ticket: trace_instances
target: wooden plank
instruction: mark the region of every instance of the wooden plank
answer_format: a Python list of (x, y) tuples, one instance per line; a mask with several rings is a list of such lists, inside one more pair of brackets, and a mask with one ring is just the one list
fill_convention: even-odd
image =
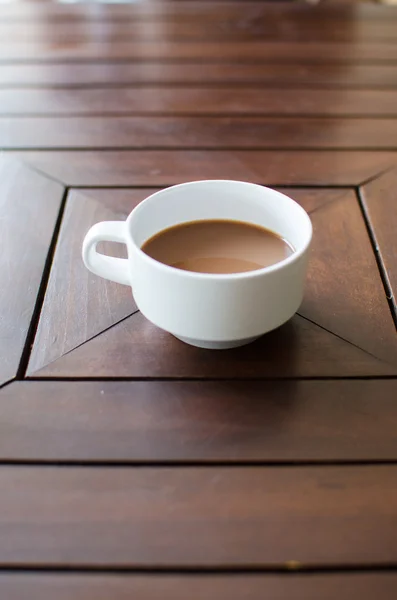
[(311, 90), (295, 89), (292, 94), (290, 89), (243, 89), (235, 87), (199, 88), (152, 87), (146, 88), (79, 89), (24, 89), (0, 90), (0, 114), (12, 116), (98, 116), (131, 114), (192, 115), (207, 115), (228, 114), (233, 115), (338, 116), (370, 116), (397, 117), (397, 90), (348, 90), (342, 93), (338, 90)]
[(3, 149), (98, 148), (109, 149), (130, 148), (163, 148), (220, 149), (224, 148), (237, 149), (350, 149), (397, 150), (397, 120), (387, 119), (286, 118), (244, 117), (231, 116), (203, 117), (120, 117), (110, 117), (28, 118), (0, 118), (0, 137)]
[(0, 562), (2, 566), (55, 566), (67, 563), (68, 568), (79, 566), (144, 568), (150, 566), (160, 568), (274, 567), (301, 564), (311, 566), (373, 566), (395, 563), (397, 552), (396, 519), (397, 491), (397, 466), (351, 467), (193, 468), (186, 469), (158, 468), (71, 468), (1, 467), (0, 472), (0, 533), (1, 537)]
[[(325, 64), (286, 63), (270, 64), (260, 61), (264, 59), (261, 45), (236, 44), (196, 45), (166, 43), (168, 44), (141, 44), (132, 55), (134, 62), (78, 64), (61, 62), (57, 64), (22, 64), (0, 65), (0, 88), (17, 86), (80, 87), (95, 86), (173, 84), (214, 86), (240, 84), (247, 86), (268, 86), (289, 87), (304, 86), (305, 90), (310, 86), (317, 88), (397, 88), (397, 67), (393, 65)], [(340, 93), (341, 97), (345, 99), (345, 93)], [(175, 62), (163, 62), (167, 60)]]
[[(88, 188), (81, 190), (71, 188), (69, 194), (69, 198), (77, 208), (86, 203), (88, 198), (103, 206), (106, 209), (113, 211), (116, 219), (125, 219), (133, 209), (139, 203), (149, 196), (165, 188), (161, 187), (152, 188), (148, 187), (130, 188)], [(313, 195), (314, 190), (308, 188), (303, 190), (299, 189), (298, 192), (307, 199), (308, 206), (315, 207), (322, 204), (322, 199), (319, 194)], [(328, 199), (333, 200), (332, 192), (340, 196), (344, 190), (327, 190), (325, 197), (325, 201)]]
[[(341, 64), (374, 62), (394, 64), (397, 60), (397, 44), (393, 43), (311, 42), (272, 42), (251, 41), (244, 43), (229, 42), (234, 47), (233, 56), (242, 61), (248, 57), (252, 58), (252, 53), (259, 53), (262, 61), (307, 61), (324, 63)], [(18, 43), (0, 44), (0, 63), (6, 64), (11, 61), (31, 61), (47, 63), (59, 61), (102, 61), (123, 60), (137, 58), (137, 48), (141, 48), (149, 42), (153, 41), (153, 37), (146, 38), (142, 36), (139, 40), (141, 44), (129, 41), (113, 42), (106, 44), (95, 42), (74, 42), (62, 44), (52, 43)], [(220, 48), (228, 42), (212, 42), (204, 43), (198, 39), (188, 47), (186, 42), (182, 43), (179, 52), (184, 51), (186, 60), (193, 57), (211, 58), (215, 56), (220, 57), (225, 52), (230, 55), (231, 50)], [(162, 39), (157, 29), (156, 39)], [(165, 37), (163, 41), (174, 41)], [(141, 57), (145, 56), (140, 49)], [(214, 53), (214, 45), (218, 49)]]
[(284, 326), (264, 336), (254, 343), (238, 349), (216, 353), (188, 346), (167, 333), (157, 328), (144, 318), (140, 312), (130, 317), (34, 373), (34, 377), (66, 378), (107, 378), (111, 377), (157, 379), (265, 379), (306, 377), (351, 377), (397, 375), (394, 356), (390, 356), (390, 363), (382, 361), (297, 314)]
[(396, 236), (397, 224), (396, 199), (397, 171), (393, 170), (386, 173), (363, 187), (361, 191), (365, 210), (371, 227), (375, 242), (377, 251), (384, 270), (384, 275), (387, 283), (389, 298), (392, 303), (396, 317), (397, 317), (397, 267), (396, 263), (397, 249), (397, 241)]
[(124, 600), (133, 597), (139, 600), (184, 600), (188, 597), (193, 600), (261, 600), (264, 593), (273, 600), (333, 600), (350, 600), (356, 596), (364, 600), (390, 600), (393, 596), (397, 583), (397, 576), (393, 573), (376, 573), (372, 573), (275, 575), (271, 574), (227, 575), (209, 574), (184, 575), (162, 574), (151, 575), (57, 574), (30, 574), (26, 573), (0, 574), (0, 593), (9, 600), (72, 600), (88, 600), (92, 598), (96, 600)]
[[(315, 235), (305, 299), (299, 312), (320, 326), (385, 361), (397, 362), (397, 338), (377, 266), (355, 194), (345, 190), (286, 190), (309, 211), (315, 211), (312, 217)], [(80, 259), (82, 239), (89, 226), (98, 220), (124, 218), (137, 203), (148, 195), (151, 190), (102, 190), (102, 196), (90, 191), (95, 201), (80, 193), (73, 193), (68, 202), (30, 361), (28, 373), (32, 375), (40, 369), (129, 315), (134, 309), (128, 288), (109, 283), (88, 273)], [(123, 212), (119, 217), (113, 211), (117, 206)], [(330, 288), (334, 290), (331, 297), (328, 292)]]
[(234, 463), (257, 462), (385, 461), (397, 459), (397, 441), (395, 433), (397, 425), (397, 381), (393, 380), (351, 381), (206, 382), (100, 382), (17, 382), (0, 391), (0, 461), (88, 462), (181, 463), (201, 462), (210, 464), (216, 462)]
[[(169, 1), (159, 3), (147, 1), (143, 2), (135, 2), (131, 4), (105, 4), (99, 8), (94, 6), (60, 4), (54, 6), (50, 3), (25, 3), (21, 6), (0, 5), (0, 13), (5, 23), (31, 23), (35, 25), (42, 21), (44, 17), (53, 23), (86, 22), (118, 22), (128, 20), (146, 20), (152, 16), (160, 20), (177, 19), (182, 21), (194, 19), (216, 20), (221, 19), (234, 19), (246, 15), (254, 16), (261, 15), (265, 10), (267, 14), (282, 15), (286, 12), (274, 11), (272, 5), (267, 3), (263, 7), (255, 0), (244, 1), (244, 7), (237, 1), (214, 0), (207, 2), (197, 1), (185, 3)], [(383, 19), (384, 13), (378, 11), (372, 18)], [(338, 11), (335, 16), (346, 16)], [(328, 12), (329, 16), (333, 15), (335, 11)], [(304, 16), (309, 11), (305, 11)], [(363, 13), (363, 18), (367, 17)]]
[(173, 151), (162, 151), (86, 152), (82, 151), (48, 152), (16, 152), (15, 155), (23, 159), (47, 173), (71, 186), (164, 186), (198, 179), (236, 179), (271, 185), (317, 185), (328, 186), (337, 185), (344, 186), (359, 185), (364, 181), (384, 171), (397, 162), (397, 153), (387, 152), (335, 152), (285, 151), (281, 152), (267, 151), (211, 151), (185, 150)]
[[(313, 220), (317, 242), (313, 251), (306, 297), (300, 312), (312, 321), (381, 359), (392, 362), (396, 354), (396, 339), (394, 327), (364, 224), (354, 195), (348, 194), (330, 203), (328, 196), (323, 197), (324, 208), (316, 211)], [(106, 356), (115, 357), (118, 353), (117, 347), (126, 344), (130, 331), (137, 324), (135, 318), (132, 324), (114, 332), (109, 332), (96, 343), (86, 346), (64, 360), (48, 367), (38, 375), (53, 376), (85, 376), (79, 365), (90, 364), (94, 371), (90, 375), (108, 376), (111, 372), (119, 376), (204, 376), (202, 369), (186, 362), (180, 371), (174, 359), (170, 358), (173, 372), (167, 372), (167, 368), (161, 356), (163, 343), (167, 343), (167, 338), (160, 340), (156, 329), (150, 334), (154, 337), (145, 350), (142, 344), (144, 323), (140, 322), (132, 340), (134, 345), (133, 356), (124, 360), (118, 356), (106, 367)], [(50, 361), (62, 357), (62, 347), (52, 347), (39, 338), (40, 360), (34, 361), (29, 371), (31, 375)], [(47, 331), (49, 322), (58, 323), (56, 307), (48, 303), (43, 313), (43, 331)], [(73, 327), (65, 326), (64, 339), (70, 350), (77, 345)], [(157, 371), (147, 370), (144, 365), (148, 352), (153, 354), (155, 343), (159, 344), (156, 359), (150, 362), (156, 364)], [(324, 375), (322, 363), (311, 366), (310, 374)], [(228, 376), (219, 362), (211, 376)], [(237, 366), (233, 376), (247, 377), (247, 372)], [(308, 375), (302, 363), (298, 369), (299, 375)], [(80, 343), (88, 338), (82, 336), (81, 328), (77, 328)], [(291, 364), (284, 364), (285, 374), (290, 375)], [(334, 288), (334, 294), (330, 296), (320, 291)], [(262, 366), (257, 375), (261, 376), (268, 372)], [(104, 346), (98, 358), (98, 344)], [(143, 355), (143, 360), (134, 356), (134, 352)], [(317, 354), (313, 362), (322, 361)], [(178, 348), (169, 347), (169, 353), (171, 348), (178, 354)], [(335, 238), (339, 240), (338, 245), (334, 243)], [(278, 374), (277, 367), (272, 366)]]
[(337, 25), (338, 20), (354, 21), (358, 23), (362, 21), (383, 21), (397, 18), (396, 7), (371, 4), (357, 4), (346, 6), (333, 2), (331, 6), (323, 4), (316, 6), (300, 3), (266, 2), (255, 0), (230, 1), (224, 0), (189, 0), (189, 2), (167, 1), (159, 3), (146, 0), (127, 5), (104, 4), (99, 6), (78, 4), (27, 3), (8, 3), (0, 6), (0, 14), (4, 22), (25, 22), (35, 25), (44, 18), (52, 23), (61, 21), (65, 23), (72, 21), (89, 22), (103, 21), (107, 23), (129, 20), (145, 20), (149, 17), (155, 17), (161, 20), (178, 19), (182, 21), (194, 19), (216, 20), (265, 17), (279, 19), (321, 20), (325, 18), (335, 20)]
[[(204, 59), (221, 58), (224, 53), (230, 57), (231, 50), (226, 44), (232, 44), (234, 57), (241, 61), (247, 58), (254, 59), (253, 54), (259, 54), (262, 61), (295, 61), (340, 64), (375, 62), (395, 64), (397, 60), (397, 45), (393, 42), (315, 42), (304, 41), (296, 42), (260, 41), (260, 38), (248, 38), (246, 42), (223, 41), (219, 42), (197, 40), (193, 42), (182, 41), (178, 52), (185, 52), (185, 60), (193, 57)], [(139, 43), (130, 41), (112, 41), (108, 44), (92, 41), (72, 42), (68, 43), (20, 42), (0, 44), (0, 63), (6, 64), (11, 61), (33, 61), (47, 63), (61, 61), (91, 62), (136, 59), (138, 48), (142, 58), (144, 54), (142, 47), (153, 41), (166, 42), (177, 41), (172, 38), (163, 36), (160, 25), (152, 35), (141, 34), (138, 38)]]
[(63, 192), (62, 185), (6, 157), (0, 155), (0, 238), (1, 242), (0, 263), (0, 385), (17, 374), (36, 302), (44, 269), (61, 203)]
[[(183, 346), (136, 315), (63, 356), (64, 346), (48, 344), (50, 323), (58, 324), (58, 311), (56, 303), (46, 303), (42, 317), (43, 339), (39, 336), (36, 344), (38, 355), (36, 360), (34, 348), (29, 374), (38, 377), (137, 377), (196, 378), (217, 377), (222, 378), (344, 376), (393, 373), (393, 367), (374, 361), (373, 356), (393, 365), (396, 361), (397, 338), (370, 242), (355, 196), (350, 192), (331, 198), (325, 194), (319, 209), (319, 191), (315, 198), (313, 221), (316, 233), (306, 295), (301, 312), (311, 323), (296, 318), (286, 327), (265, 337), (254, 346), (231, 353), (214, 355), (211, 365), (207, 364), (207, 353)], [(68, 350), (89, 339), (72, 321), (71, 325), (65, 324), (63, 338)], [(285, 350), (295, 346), (295, 351), (291, 354)], [(98, 296), (98, 305), (106, 301)], [(280, 353), (274, 353), (274, 347), (280, 348)], [(330, 297), (328, 289), (334, 289)], [(354, 345), (346, 344), (342, 338)], [(54, 284), (54, 294), (58, 286)]]
[(303, 19), (290, 15), (283, 17), (263, 14), (250, 18), (241, 13), (239, 18), (231, 19), (198, 19), (194, 17), (182, 21), (178, 18), (159, 19), (158, 15), (142, 20), (128, 20), (111, 23), (90, 22), (88, 27), (85, 22), (65, 23), (53, 23), (49, 29), (47, 22), (38, 22), (34, 28), (30, 23), (0, 23), (0, 38), (3, 44), (16, 42), (38, 44), (52, 44), (82, 42), (106, 43), (134, 39), (152, 41), (157, 39), (188, 40), (231, 40), (241, 41), (257, 39), (263, 41), (279, 40), (285, 42), (351, 42), (358, 43), (378, 42), (397, 42), (397, 34), (394, 20), (384, 20), (373, 23), (369, 20), (357, 21), (342, 19), (336, 23), (334, 19), (312, 18), (305, 14)]
[(319, 208), (312, 216), (312, 220), (314, 231), (307, 285), (304, 300), (299, 313), (324, 328), (347, 340), (380, 359), (397, 363), (397, 335), (371, 244), (356, 196), (353, 192), (348, 192), (342, 197)]
[[(116, 213), (111, 202), (104, 205), (88, 198), (79, 198), (72, 194), (68, 198), (52, 266), (29, 364), (29, 371), (34, 370), (67, 352), (134, 312), (136, 308), (129, 287), (118, 285), (101, 278), (96, 277), (86, 269), (81, 258), (81, 248), (85, 234), (94, 223), (106, 220), (124, 220), (128, 212)], [(126, 257), (126, 248), (119, 244), (103, 244), (102, 251), (115, 257)]]
[[(131, 298), (131, 290), (94, 276), (86, 270), (81, 260), (81, 248), (84, 235), (91, 225), (100, 220), (122, 220), (127, 216), (135, 205), (157, 189), (124, 189), (90, 190), (90, 198), (84, 193), (72, 191), (68, 199), (62, 225), (41, 313), (28, 370), (30, 375), (116, 323), (137, 309)], [(293, 195), (309, 212), (347, 194), (345, 190), (306, 190), (291, 190)], [(113, 255), (112, 245), (108, 244), (104, 251)], [(122, 247), (119, 256), (124, 256)]]

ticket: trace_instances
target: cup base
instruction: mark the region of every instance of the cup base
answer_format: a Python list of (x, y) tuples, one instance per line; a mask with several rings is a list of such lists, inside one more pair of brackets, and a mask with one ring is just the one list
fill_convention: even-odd
[(220, 350), (229, 349), (239, 347), (250, 343), (262, 336), (257, 336), (243, 339), (230, 341), (220, 342), (201, 340), (190, 338), (175, 336), (178, 339), (186, 344), (205, 349), (209, 349)]

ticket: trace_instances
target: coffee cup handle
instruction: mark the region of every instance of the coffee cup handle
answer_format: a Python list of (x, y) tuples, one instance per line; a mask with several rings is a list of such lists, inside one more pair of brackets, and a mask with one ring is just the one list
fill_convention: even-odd
[(127, 234), (127, 226), (125, 221), (109, 221), (95, 224), (87, 233), (84, 240), (82, 250), (82, 256), (84, 264), (92, 273), (109, 280), (122, 284), (131, 286), (129, 271), (129, 263), (128, 259), (117, 258), (104, 255), (96, 251), (97, 244), (101, 241), (108, 241), (122, 243), (126, 244)]

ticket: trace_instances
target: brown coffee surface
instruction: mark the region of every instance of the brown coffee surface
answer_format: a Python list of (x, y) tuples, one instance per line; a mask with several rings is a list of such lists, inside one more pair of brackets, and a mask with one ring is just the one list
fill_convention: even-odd
[(281, 261), (291, 255), (294, 251), (293, 247), (284, 239), (273, 232), (260, 226), (238, 221), (224, 220), (200, 220), (181, 224), (162, 230), (144, 243), (142, 249), (147, 255), (160, 262), (184, 270), (203, 273), (220, 274), (240, 273), (264, 268)]

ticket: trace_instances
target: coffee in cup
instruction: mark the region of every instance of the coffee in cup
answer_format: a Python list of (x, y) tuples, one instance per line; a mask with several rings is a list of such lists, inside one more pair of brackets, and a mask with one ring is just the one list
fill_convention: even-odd
[(291, 255), (294, 250), (288, 242), (274, 232), (255, 224), (229, 220), (202, 220), (178, 224), (161, 231), (153, 236), (143, 244), (142, 249), (148, 256), (162, 263), (172, 267), (194, 272), (218, 274), (228, 274), (246, 272), (261, 269), (277, 263)]

